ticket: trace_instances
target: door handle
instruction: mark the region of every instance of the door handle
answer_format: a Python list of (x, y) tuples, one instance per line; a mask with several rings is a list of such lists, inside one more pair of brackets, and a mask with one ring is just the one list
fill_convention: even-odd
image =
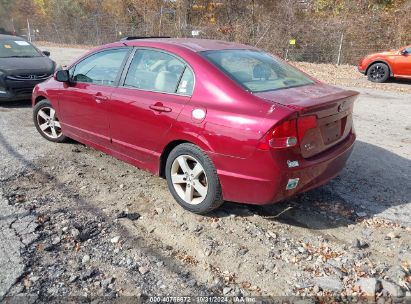
[(155, 103), (157, 104), (150, 105), (149, 108), (155, 111), (160, 112), (171, 112), (172, 110), (171, 108), (163, 106), (163, 104), (161, 103)]
[(96, 94), (95, 97), (96, 102), (99, 103), (104, 102), (102, 101), (107, 101), (108, 99), (108, 97), (100, 94)]

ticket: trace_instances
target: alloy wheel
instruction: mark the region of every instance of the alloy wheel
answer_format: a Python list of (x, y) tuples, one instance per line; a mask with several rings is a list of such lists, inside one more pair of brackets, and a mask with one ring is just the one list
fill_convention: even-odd
[(386, 74), (386, 72), (382, 66), (381, 65), (377, 65), (373, 67), (372, 67), (370, 71), (370, 75), (372, 79), (377, 80), (377, 81), (380, 80), (384, 78)]
[(40, 129), (43, 133), (45, 135), (50, 138), (55, 139), (56, 139), (62, 136), (61, 126), (54, 109), (50, 107), (43, 107), (38, 111), (37, 116), (37, 122)]
[(173, 162), (171, 168), (171, 181), (176, 192), (182, 200), (191, 205), (197, 205), (204, 201), (208, 192), (208, 184), (206, 172), (200, 162), (192, 156), (186, 155), (179, 155)]

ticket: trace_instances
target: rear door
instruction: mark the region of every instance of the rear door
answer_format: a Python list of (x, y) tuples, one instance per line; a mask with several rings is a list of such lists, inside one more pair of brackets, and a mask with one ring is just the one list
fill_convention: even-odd
[(151, 157), (157, 157), (157, 149), (163, 145), (164, 138), (186, 103), (190, 100), (194, 84), (194, 76), (192, 70), (183, 60), (168, 53), (152, 49), (136, 49), (133, 58), (126, 69), (119, 87), (115, 89), (109, 102), (110, 112), (110, 129), (113, 149), (122, 154), (141, 162), (146, 162)]
[(118, 83), (122, 69), (131, 50), (129, 47), (110, 49), (95, 53), (82, 60), (70, 69), (71, 79), (70, 84), (65, 84), (65, 90), (59, 97), (59, 104), (62, 126), (63, 129), (70, 137), (70, 133), (100, 145), (106, 146), (110, 143), (108, 119), (108, 112), (107, 103), (110, 99), (113, 89)]

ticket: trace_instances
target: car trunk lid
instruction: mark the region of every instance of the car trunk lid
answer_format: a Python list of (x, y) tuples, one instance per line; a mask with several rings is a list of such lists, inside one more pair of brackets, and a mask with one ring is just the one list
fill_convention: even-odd
[[(301, 153), (304, 158), (312, 157), (336, 145), (345, 139), (351, 132), (353, 125), (353, 121), (352, 117), (354, 102), (358, 95), (358, 92), (342, 89), (324, 84), (317, 83), (313, 85), (282, 90), (256, 93), (256, 95), (267, 100), (284, 105), (295, 110), (298, 114), (297, 121), (297, 125), (299, 136), (299, 142)], [(315, 117), (315, 124), (305, 124), (306, 121), (312, 121), (306, 118), (312, 118)]]

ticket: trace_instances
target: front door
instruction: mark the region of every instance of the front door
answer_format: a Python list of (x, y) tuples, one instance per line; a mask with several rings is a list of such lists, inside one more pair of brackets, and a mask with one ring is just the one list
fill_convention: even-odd
[(78, 63), (70, 69), (71, 81), (69, 84), (65, 84), (65, 89), (59, 98), (59, 106), (62, 124), (63, 129), (68, 136), (72, 134), (81, 138), (99, 145), (107, 146), (110, 143), (108, 117), (108, 110), (107, 103), (110, 99), (113, 89), (118, 83), (122, 68), (130, 49), (125, 47), (124, 48), (104, 50), (89, 56)]

